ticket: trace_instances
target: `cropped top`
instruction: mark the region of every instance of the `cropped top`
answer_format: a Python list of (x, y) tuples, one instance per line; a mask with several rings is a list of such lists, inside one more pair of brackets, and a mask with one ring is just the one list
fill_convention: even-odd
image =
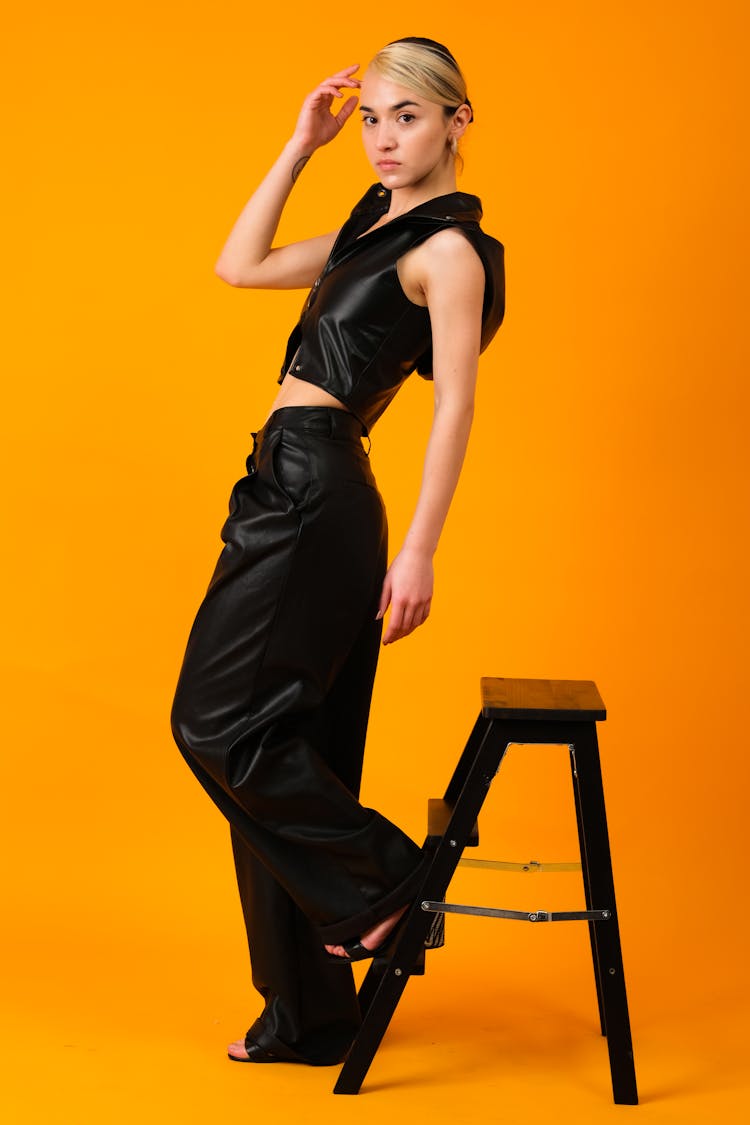
[(458, 191), (428, 200), (371, 231), (370, 227), (389, 209), (391, 190), (374, 183), (355, 206), (338, 234), (324, 267), (307, 296), (298, 322), (289, 337), (279, 384), (288, 372), (327, 391), (341, 401), (368, 429), (378, 419), (410, 373), (416, 370), (423, 378), (432, 379), (432, 339), (429, 310), (411, 301), (402, 290), (396, 267), (397, 259), (441, 229), (455, 227), (463, 231), (482, 259), (485, 275), (480, 351), (484, 351), (502, 323), (505, 307), (504, 246), (482, 230), (479, 223), (483, 213), (479, 197)]

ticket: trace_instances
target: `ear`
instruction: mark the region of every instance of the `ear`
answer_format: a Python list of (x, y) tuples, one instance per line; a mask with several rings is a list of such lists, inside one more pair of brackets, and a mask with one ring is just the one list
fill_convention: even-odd
[(449, 133), (450, 138), (455, 137), (457, 141), (464, 133), (471, 120), (472, 112), (469, 106), (463, 103), (456, 111), (453, 116)]

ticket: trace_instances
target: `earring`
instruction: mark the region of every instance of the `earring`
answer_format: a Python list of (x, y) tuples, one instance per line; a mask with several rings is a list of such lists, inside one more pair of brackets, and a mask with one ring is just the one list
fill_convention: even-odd
[(451, 153), (454, 157), (457, 155), (458, 149), (458, 144), (457, 139), (454, 135), (451, 139), (450, 145)]

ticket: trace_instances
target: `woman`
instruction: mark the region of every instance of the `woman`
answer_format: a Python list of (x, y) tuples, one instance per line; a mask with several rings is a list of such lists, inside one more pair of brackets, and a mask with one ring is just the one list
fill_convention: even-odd
[[(172, 709), (173, 735), (189, 766), (228, 820), (255, 986), (265, 1000), (264, 1012), (227, 1053), (236, 1061), (332, 1064), (341, 1061), (361, 1021), (350, 962), (384, 951), (421, 882), (426, 855), (404, 832), (358, 799), (366, 729), (379, 646), (407, 636), (428, 617), (433, 588), (432, 559), (459, 476), (471, 425), (478, 356), (498, 329), (504, 314), (503, 247), (480, 229), (481, 201), (456, 189), (457, 144), (473, 117), (463, 77), (450, 51), (431, 40), (411, 36), (382, 48), (359, 81), (352, 65), (325, 80), (305, 99), (293, 135), (236, 222), (216, 265), (217, 274), (235, 287), (311, 288), (286, 350), (278, 394), (247, 458), (247, 473), (233, 488), (221, 537), (225, 544), (189, 636)], [(418, 501), (406, 538), (388, 567), (386, 516), (362, 440), (412, 370), (434, 380), (435, 410)], [(286, 199), (312, 153), (336, 136), (358, 103), (352, 94), (334, 116), (330, 106), (346, 89), (359, 90), (364, 147), (378, 177), (339, 230), (281, 247), (271, 247)]]

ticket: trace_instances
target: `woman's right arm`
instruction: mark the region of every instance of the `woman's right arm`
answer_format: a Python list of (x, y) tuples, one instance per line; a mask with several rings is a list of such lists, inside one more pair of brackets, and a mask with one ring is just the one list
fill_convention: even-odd
[(246, 204), (234, 225), (215, 266), (215, 273), (230, 285), (251, 288), (310, 288), (329, 256), (338, 230), (277, 248), (272, 245), (284, 206), (300, 173), (314, 151), (337, 135), (357, 104), (356, 95), (347, 99), (337, 115), (329, 111), (334, 97), (341, 97), (341, 87), (359, 88), (360, 82), (352, 77), (359, 64), (355, 64), (324, 80), (304, 101), (292, 136), (262, 182)]

